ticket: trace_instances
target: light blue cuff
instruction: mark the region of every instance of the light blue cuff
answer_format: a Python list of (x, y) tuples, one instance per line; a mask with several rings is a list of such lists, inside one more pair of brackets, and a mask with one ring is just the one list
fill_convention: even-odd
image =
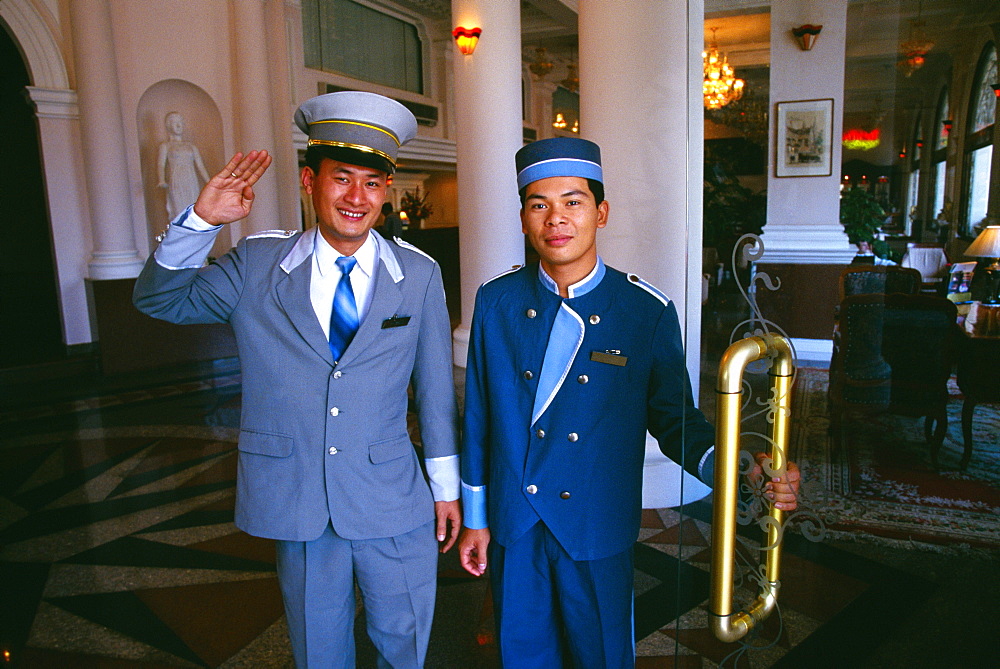
[(714, 445), (703, 455), (698, 465), (698, 476), (707, 486), (714, 486), (714, 470), (715, 450)]
[(460, 479), (459, 456), (455, 455), (425, 459), (425, 464), (433, 497), (435, 502), (445, 502), (457, 500), (460, 495), (459, 483)]
[(484, 529), (488, 527), (486, 508), (486, 486), (469, 486), (463, 480), (462, 485), (463, 525), (470, 529)]
[(195, 213), (193, 209), (193, 205), (191, 205), (175, 218), (172, 224), (191, 230), (202, 232), (209, 232), (218, 231), (222, 226), (213, 225), (207, 222)]
[(154, 257), (158, 265), (169, 270), (198, 269), (204, 265), (219, 232), (223, 226), (213, 226), (205, 222), (193, 212), (193, 204), (176, 217), (167, 230), (161, 242), (154, 252)]

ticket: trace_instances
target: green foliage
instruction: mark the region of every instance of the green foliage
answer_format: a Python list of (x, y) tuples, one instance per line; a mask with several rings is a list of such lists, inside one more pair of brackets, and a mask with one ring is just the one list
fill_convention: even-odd
[(707, 166), (703, 197), (703, 246), (716, 248), (724, 262), (729, 263), (733, 246), (742, 235), (749, 233), (760, 235), (766, 222), (766, 212), (767, 202), (766, 191), (755, 192), (739, 183), (735, 177), (729, 176), (720, 165)]
[(863, 189), (855, 187), (842, 192), (840, 206), (840, 220), (851, 243), (868, 242), (874, 242), (886, 217), (886, 213), (875, 197)]
[(433, 206), (427, 203), (428, 193), (425, 193), (421, 196), (419, 188), (415, 191), (404, 191), (400, 201), (400, 210), (406, 213), (409, 220), (422, 220), (427, 218), (433, 211)]

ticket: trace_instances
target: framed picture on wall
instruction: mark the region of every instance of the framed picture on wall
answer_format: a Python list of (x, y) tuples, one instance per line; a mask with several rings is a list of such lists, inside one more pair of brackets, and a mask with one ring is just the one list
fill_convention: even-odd
[(776, 124), (776, 177), (827, 176), (832, 175), (833, 127), (833, 98), (782, 102), (777, 103)]

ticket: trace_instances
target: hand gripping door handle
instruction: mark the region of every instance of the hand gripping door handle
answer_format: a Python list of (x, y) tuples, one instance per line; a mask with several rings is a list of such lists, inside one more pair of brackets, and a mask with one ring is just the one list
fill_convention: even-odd
[(721, 359), (717, 386), (718, 400), (715, 460), (711, 579), (709, 604), (710, 624), (716, 637), (723, 642), (735, 642), (743, 637), (775, 609), (780, 585), (781, 533), (783, 512), (770, 504), (764, 572), (765, 578), (755, 599), (747, 609), (734, 613), (732, 599), (734, 582), (739, 469), (742, 376), (747, 364), (765, 357), (772, 357), (772, 363), (769, 373), (772, 382), (773, 424), (771, 447), (772, 469), (781, 473), (785, 470), (789, 432), (790, 396), (794, 367), (791, 347), (784, 337), (773, 335), (748, 337), (731, 345)]

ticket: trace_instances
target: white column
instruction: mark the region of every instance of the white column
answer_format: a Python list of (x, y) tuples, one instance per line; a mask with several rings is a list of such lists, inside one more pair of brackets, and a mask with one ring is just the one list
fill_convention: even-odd
[(532, 84), (532, 94), (534, 118), (532, 120), (535, 126), (539, 128), (538, 139), (544, 139), (556, 136), (552, 123), (554, 119), (552, 97), (559, 84), (543, 80), (534, 80)]
[(89, 314), (86, 283), (83, 270), (87, 265), (92, 238), (87, 219), (86, 175), (80, 139), (78, 96), (74, 90), (33, 87), (27, 87), (27, 92), (35, 108), (42, 161), (47, 167), (44, 180), (58, 286), (64, 341), (68, 346), (93, 341)]
[(276, 188), (280, 223), (274, 223), (270, 226), (285, 229), (297, 229), (302, 220), (297, 147), (293, 143), (292, 131), (295, 126), (292, 120), (292, 111), (302, 100), (298, 100), (292, 86), (288, 44), (291, 42), (290, 33), (301, 29), (301, 11), (288, 11), (291, 5), (283, 0), (268, 0), (265, 14), (271, 88), (275, 93), (271, 96), (274, 161), (269, 169)]
[[(844, 104), (844, 79), (847, 0), (830, 0), (822, 3), (809, 0), (785, 0), (771, 4), (770, 100), (772, 112), (778, 102), (833, 98), (833, 124), (828, 146), (832, 153), (832, 170), (829, 176), (794, 177), (776, 178), (774, 162), (776, 154), (773, 122), (770, 133), (767, 222), (762, 236), (765, 246), (764, 263), (821, 264), (848, 264), (857, 250), (850, 244), (839, 220), (839, 207), (842, 123)], [(823, 25), (823, 32), (811, 51), (802, 51), (791, 33), (792, 28), (806, 23)]]
[[(275, 153), (274, 120), (270, 103), (275, 90), (283, 91), (287, 88), (273, 86), (269, 76), (268, 36), (270, 27), (266, 20), (264, 0), (236, 0), (232, 6), (233, 39), (235, 58), (232, 67), (235, 84), (234, 94), (237, 150), (243, 152), (264, 149)], [(254, 187), (255, 198), (251, 214), (241, 222), (241, 235), (282, 227), (277, 175), (281, 161), (277, 161)]]
[(136, 247), (127, 169), (127, 155), (112, 27), (108, 0), (76, 0), (70, 4), (82, 138), (93, 240), (93, 253), (88, 266), (90, 278), (99, 280), (137, 277), (142, 265)]
[(454, 332), (454, 362), (465, 367), (476, 291), (489, 278), (524, 262), (524, 241), (520, 226), (514, 155), (522, 144), (520, 58), (520, 5), (510, 0), (452, 0), (453, 26), (481, 27), (482, 35), (473, 56), (457, 54), (453, 57), (456, 130), (462, 324)]
[(600, 144), (610, 216), (608, 226), (598, 233), (598, 251), (610, 266), (636, 273), (665, 292), (675, 303), (684, 334), (688, 366), (697, 397), (700, 350), (703, 125), (701, 60), (704, 2), (664, 2), (660, 0), (633, 0), (625, 10), (623, 4), (596, 0), (579, 0), (581, 135)]

